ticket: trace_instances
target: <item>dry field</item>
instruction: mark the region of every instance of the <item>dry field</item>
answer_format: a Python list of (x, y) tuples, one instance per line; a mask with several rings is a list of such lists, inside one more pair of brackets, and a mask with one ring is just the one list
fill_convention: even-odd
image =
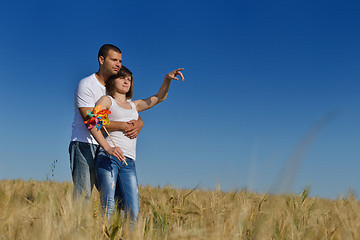
[(171, 187), (155, 188), (147, 186), (140, 186), (140, 217), (134, 230), (130, 231), (127, 219), (122, 218), (120, 214), (116, 214), (109, 220), (103, 218), (100, 210), (98, 193), (95, 189), (91, 200), (72, 202), (72, 184), (68, 182), (64, 183), (45, 181), (1, 180), (0, 185), (0, 239), (137, 239), (300, 239), (360, 239), (360, 204), (352, 195), (334, 200), (329, 200), (309, 197), (307, 188), (299, 195), (275, 195), (252, 193), (245, 190), (232, 192), (212, 191), (197, 189), (175, 189)]

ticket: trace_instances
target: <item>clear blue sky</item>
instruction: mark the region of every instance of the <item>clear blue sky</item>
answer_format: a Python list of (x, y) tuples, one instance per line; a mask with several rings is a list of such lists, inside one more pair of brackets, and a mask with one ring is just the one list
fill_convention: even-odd
[(218, 183), (224, 191), (248, 187), (252, 192), (283, 191), (298, 193), (306, 186), (311, 186), (311, 196), (336, 198), (341, 194), (346, 195), (350, 189), (360, 196), (360, 82), (360, 1), (295, 1), (291, 0), (275, 1), (245, 0), (232, 1), (32, 1), (0, 1), (0, 70), (2, 114), (0, 149), (0, 179), (27, 179), (44, 180), (50, 171), (52, 162), (57, 160), (53, 180), (71, 181), (68, 151), (73, 115), (73, 92), (79, 80), (98, 70), (97, 53), (101, 44), (112, 43), (123, 51), (123, 63), (134, 72), (135, 86), (134, 99), (147, 97), (157, 92), (166, 73), (178, 67), (184, 67), (185, 82), (172, 82), (168, 99), (156, 107), (141, 114), (145, 124), (138, 140), (137, 170), (140, 184), (153, 186), (169, 184), (176, 187), (191, 188), (196, 187), (214, 189)]

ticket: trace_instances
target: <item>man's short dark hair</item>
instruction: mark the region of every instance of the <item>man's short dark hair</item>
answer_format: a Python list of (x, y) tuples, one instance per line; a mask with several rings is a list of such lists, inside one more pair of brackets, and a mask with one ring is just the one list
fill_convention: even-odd
[(106, 56), (107, 57), (109, 50), (112, 50), (116, 52), (121, 54), (122, 53), (120, 49), (117, 47), (111, 44), (104, 44), (99, 50), (98, 55), (98, 59), (101, 56), (103, 56), (105, 60)]

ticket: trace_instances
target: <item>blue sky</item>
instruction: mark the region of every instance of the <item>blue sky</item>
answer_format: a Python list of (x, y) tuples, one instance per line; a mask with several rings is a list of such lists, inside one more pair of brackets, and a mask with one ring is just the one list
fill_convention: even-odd
[(223, 190), (235, 190), (245, 187), (256, 192), (281, 191), (299, 193), (304, 187), (311, 186), (311, 196), (335, 198), (352, 190), (360, 197), (359, 173), (360, 167), (360, 83), (360, 3), (356, 1), (263, 1), (257, 0), (233, 1), (27, 1), (20, 0), (0, 2), (0, 70), (2, 115), (11, 117), (1, 125), (2, 136), (0, 144), (0, 179), (27, 179), (44, 180), (50, 171), (52, 163), (57, 160), (52, 180), (71, 181), (68, 151), (73, 115), (73, 92), (79, 80), (98, 70), (97, 53), (101, 44), (112, 43), (123, 51), (123, 64), (133, 71), (135, 84), (134, 99), (147, 97), (157, 92), (166, 73), (178, 67), (184, 67), (185, 82), (172, 82), (168, 100), (152, 109), (141, 113), (145, 125), (138, 139), (138, 151), (137, 168), (139, 181), (141, 185), (163, 186), (167, 184), (183, 188), (199, 187), (213, 189), (219, 184)]

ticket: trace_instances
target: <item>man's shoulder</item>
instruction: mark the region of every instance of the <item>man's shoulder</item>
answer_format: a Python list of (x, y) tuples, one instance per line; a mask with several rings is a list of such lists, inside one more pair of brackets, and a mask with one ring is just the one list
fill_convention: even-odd
[(87, 88), (91, 88), (89, 89), (97, 88), (98, 84), (98, 81), (96, 77), (95, 78), (95, 74), (93, 74), (80, 80), (79, 85), (78, 83), (78, 88), (82, 88), (80, 89)]
[(96, 80), (95, 73), (92, 74), (80, 80), (79, 84), (83, 84), (91, 82), (94, 82)]
[(75, 92), (77, 92), (77, 94), (80, 94), (87, 91), (93, 91), (93, 90), (96, 86), (96, 79), (95, 74), (92, 74), (80, 80), (80, 82), (79, 82)]

